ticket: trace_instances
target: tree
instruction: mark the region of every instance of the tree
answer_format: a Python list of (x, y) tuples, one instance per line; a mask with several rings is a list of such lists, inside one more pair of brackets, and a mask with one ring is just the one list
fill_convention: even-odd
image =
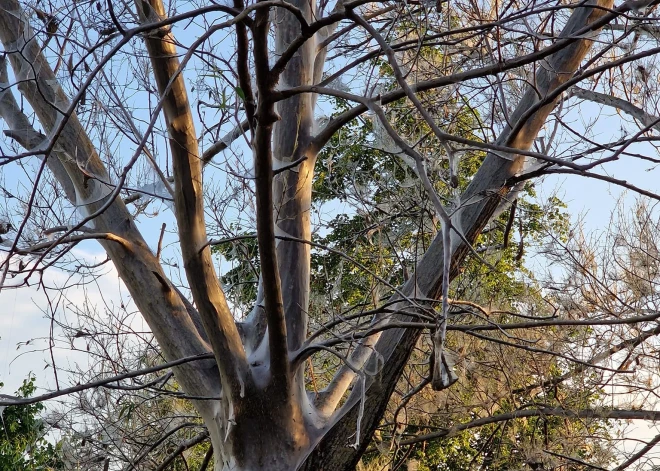
[[(37, 417), (44, 409), (44, 404), (34, 404), (21, 406), (3, 406), (0, 410), (0, 448), (0, 468), (21, 471), (51, 471), (63, 469), (63, 464), (55, 446), (45, 440), (46, 425)], [(30, 377), (23, 384), (16, 393), (20, 397), (26, 398), (35, 393), (34, 378)], [(0, 382), (0, 387), (4, 386)]]
[[(457, 324), (450, 308), (450, 282), (469, 266), (491, 266), (478, 249), (481, 237), (513, 206), (525, 182), (545, 174), (565, 173), (606, 180), (655, 199), (653, 192), (598, 172), (599, 166), (622, 157), (656, 160), (626, 150), (632, 143), (655, 140), (652, 83), (632, 83), (631, 66), (649, 69), (656, 53), (652, 6), (629, 1), (617, 6), (606, 0), (574, 4), (438, 5), (347, 2), (313, 4), (300, 1), (166, 6), (158, 0), (125, 4), (48, 5), (48, 11), (9, 0), (0, 4), (0, 39), (14, 74), (2, 70), (0, 108), (10, 138), (27, 150), (2, 156), (2, 164), (20, 166), (30, 189), (20, 197), (7, 190), (2, 287), (28, 285), (37, 273), (75, 257), (70, 247), (86, 239), (98, 239), (149, 326), (178, 382), (203, 419), (205, 431), (178, 452), (210, 438), (216, 470), (353, 469), (367, 449), (423, 331), (430, 331), (433, 349), (427, 381), (448, 395), (456, 378), (449, 353), (455, 334), (474, 338), (558, 360), (555, 378), (538, 377), (513, 388), (549, 390), (650, 339), (656, 330), (626, 331), (622, 341), (586, 357), (566, 354), (567, 346), (588, 348), (611, 327), (655, 322), (641, 298), (654, 292), (639, 291), (636, 311), (604, 310), (606, 298), (589, 304), (589, 289), (575, 302), (590, 309), (561, 308), (562, 317), (547, 319), (528, 297), (511, 304), (518, 313), (501, 313), (495, 324)], [(435, 223), (412, 243), (400, 271), (385, 277), (349, 255), (312, 238), (312, 195), (320, 151), (366, 115), (411, 178), (418, 179)], [(308, 338), (311, 312), (318, 306), (310, 303), (314, 248), (331, 252), (371, 278), (372, 309), (362, 309), (360, 299), (341, 300), (358, 306), (356, 319), (373, 316), (369, 323), (338, 320), (324, 335)], [(208, 227), (227, 231), (226, 220), (233, 217), (236, 232), (248, 226), (259, 261), (247, 283), (258, 282), (255, 302), (244, 317), (237, 302), (229, 302), (213, 263)], [(534, 417), (580, 418), (592, 425), (606, 418), (656, 418), (656, 411), (589, 408), (578, 402), (564, 404), (557, 393), (554, 399), (487, 411), (492, 414), (399, 442), (405, 446), (504, 421)], [(172, 201), (185, 283), (163, 267), (161, 245), (153, 252), (137, 228), (136, 218), (152, 216), (147, 196)], [(639, 122), (638, 132), (614, 142), (598, 142), (588, 126), (573, 128), (563, 122), (576, 97), (621, 110)], [(254, 175), (236, 172), (245, 162), (239, 154), (226, 161), (228, 197), (211, 187), (213, 159), (244, 135), (249, 145)], [(314, 395), (307, 392), (307, 362), (332, 356), (342, 361), (327, 364), (328, 383)], [(202, 23), (204, 31), (188, 45), (180, 60), (174, 27)], [(194, 85), (199, 94), (197, 120), (190, 103), (183, 72), (192, 63), (203, 69)], [(323, 121), (314, 115), (319, 95), (352, 103)], [(461, 191), (461, 155), (484, 151)], [(452, 117), (476, 114), (471, 134), (440, 120), (442, 114)], [(123, 104), (139, 86), (139, 105), (149, 104), (145, 119)], [(233, 35), (235, 55), (212, 42), (226, 30)], [(153, 368), (100, 381), (107, 384), (152, 372)], [(421, 46), (437, 46), (442, 52), (432, 61)], [(555, 339), (533, 333), (541, 326), (545, 334), (565, 326)], [(589, 280), (590, 259), (575, 264)], [(202, 143), (214, 142), (202, 153), (196, 128), (202, 122)], [(84, 384), (35, 399), (84, 390)], [(72, 208), (84, 215), (69, 228)], [(512, 227), (506, 222), (500, 245), (505, 245)], [(146, 183), (141, 176), (152, 171), (159, 179)], [(124, 87), (112, 73), (130, 76)], [(338, 89), (352, 78), (351, 92)], [(326, 62), (331, 44), (337, 55)], [(95, 335), (81, 330), (76, 339)]]

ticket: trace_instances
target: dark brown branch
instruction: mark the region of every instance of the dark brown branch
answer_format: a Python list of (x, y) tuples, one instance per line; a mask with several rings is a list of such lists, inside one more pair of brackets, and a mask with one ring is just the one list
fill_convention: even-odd
[(278, 255), (275, 242), (275, 225), (273, 199), (273, 154), (272, 147), (273, 125), (277, 119), (274, 108), (274, 103), (264, 98), (271, 94), (274, 86), (274, 77), (269, 69), (268, 35), (270, 26), (269, 11), (263, 9), (256, 12), (255, 23), (253, 29), (256, 83), (261, 100), (256, 116), (257, 126), (253, 143), (256, 197), (257, 227), (257, 237), (266, 315), (268, 330), (268, 343), (270, 355), (271, 380), (276, 387), (277, 392), (289, 396), (291, 377), (288, 358), (287, 331), (280, 274), (278, 270)]
[(128, 467), (128, 471), (136, 469), (137, 465), (141, 463), (145, 458), (166, 440), (180, 430), (190, 427), (198, 427), (201, 425), (199, 423), (189, 422), (184, 422), (168, 430), (157, 440), (149, 445), (147, 449), (137, 458), (131, 462), (130, 466)]
[(600, 471), (610, 471), (605, 468), (595, 465), (589, 463), (585, 461), (575, 457), (569, 456), (548, 450), (542, 450), (546, 453), (563, 459), (570, 462), (576, 463), (589, 469), (594, 469)]
[(210, 462), (213, 457), (213, 448), (212, 444), (211, 444), (200, 466), (199, 471), (206, 471)]
[(209, 438), (208, 432), (204, 432), (199, 434), (195, 437), (181, 443), (174, 452), (169, 455), (161, 465), (157, 467), (154, 471), (163, 471), (169, 467), (173, 463), (175, 459), (185, 451), (190, 448), (198, 444), (203, 442)]
[(162, 370), (197, 361), (213, 359), (213, 353), (209, 353), (202, 354), (183, 358), (155, 366), (118, 375), (112, 377), (67, 388), (37, 396), (27, 398), (23, 398), (4, 395), (0, 395), (0, 406), (28, 405), (34, 404), (58, 397), (86, 390), (104, 386), (108, 384), (160, 371)]
[[(601, 362), (619, 352), (623, 350), (637, 347), (650, 338), (655, 336), (660, 335), (660, 325), (651, 329), (647, 329), (637, 336), (623, 341), (595, 355), (586, 361), (586, 363), (593, 364)], [(514, 390), (512, 394), (524, 394), (536, 388), (549, 388), (561, 383), (571, 378), (584, 371), (588, 367), (584, 365), (578, 365), (570, 371), (558, 377), (545, 381), (530, 385)], [(601, 323), (605, 324), (606, 320)]]
[(611, 471), (622, 471), (626, 469), (638, 460), (644, 456), (653, 448), (660, 442), (660, 434), (658, 434), (640, 450), (634, 454), (624, 462)]

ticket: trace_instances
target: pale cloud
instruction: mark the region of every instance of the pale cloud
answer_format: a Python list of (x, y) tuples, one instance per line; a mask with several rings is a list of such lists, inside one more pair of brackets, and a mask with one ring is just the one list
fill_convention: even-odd
[[(104, 313), (106, 306), (117, 306), (127, 302), (128, 296), (127, 290), (119, 280), (116, 269), (110, 262), (102, 267), (103, 275), (83, 287), (74, 285), (81, 277), (58, 269), (50, 269), (45, 272), (43, 279), (44, 284), (50, 288), (69, 286), (66, 290), (64, 299), (57, 299), (57, 294), (53, 289), (47, 294), (35, 285), (16, 289), (3, 289), (0, 293), (0, 379), (5, 385), (1, 392), (5, 394), (12, 394), (31, 373), (35, 375), (39, 393), (55, 389), (55, 385), (49, 341), (51, 325), (47, 309), (49, 301), (59, 301), (59, 311), (66, 310), (68, 316), (74, 319), (73, 309), (84, 307)], [(52, 355), (58, 368), (90, 370), (93, 365), (92, 361), (86, 353), (65, 348), (66, 344), (59, 342), (57, 348), (53, 349)], [(105, 254), (77, 247), (72, 253), (77, 259), (92, 264), (105, 260)], [(59, 377), (60, 387), (67, 387), (74, 379), (60, 373)], [(139, 316), (135, 316), (134, 327), (144, 331), (146, 327)], [(20, 284), (21, 280), (15, 280), (13, 284)]]

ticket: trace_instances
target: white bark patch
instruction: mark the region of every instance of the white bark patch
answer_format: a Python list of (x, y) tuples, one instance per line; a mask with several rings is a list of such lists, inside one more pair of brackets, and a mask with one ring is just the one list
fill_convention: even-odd
[(75, 187), (76, 199), (75, 205), (78, 207), (83, 207), (87, 205), (99, 202), (109, 196), (114, 191), (114, 185), (90, 178), (87, 182), (88, 186), (88, 190), (84, 196), (76, 185)]
[(462, 213), (464, 209), (460, 202), (460, 197), (457, 197), (457, 203), (456, 205), (457, 209), (453, 211), (450, 218), (452, 231), (450, 233), (450, 254), (454, 253), (463, 241), (465, 237), (465, 233), (462, 224)]
[(371, 117), (373, 125), (373, 130), (374, 140), (372, 146), (377, 150), (394, 155), (401, 159), (418, 177), (419, 175), (415, 160), (405, 153), (394, 141), (383, 125), (379, 118), (374, 113)]
[(0, 100), (6, 94), (11, 91), (12, 85), (12, 84), (5, 82), (0, 82)]
[(428, 299), (428, 295), (425, 291), (421, 289), (417, 282), (417, 278), (415, 278), (415, 283), (413, 293), (412, 292), (413, 299)]
[(227, 419), (227, 423), (225, 432), (224, 441), (227, 442), (231, 428), (236, 424), (235, 415), (233, 404), (230, 400), (229, 407), (229, 409)]
[[(277, 171), (291, 164), (291, 158), (287, 161), (273, 156), (272, 163), (272, 167), (273, 171)], [(290, 170), (295, 171), (297, 171), (295, 167)]]
[(239, 392), (239, 396), (240, 398), (244, 398), (245, 396), (245, 383), (241, 374), (240, 375), (240, 371), (237, 371), (237, 376), (239, 383), (240, 390)]

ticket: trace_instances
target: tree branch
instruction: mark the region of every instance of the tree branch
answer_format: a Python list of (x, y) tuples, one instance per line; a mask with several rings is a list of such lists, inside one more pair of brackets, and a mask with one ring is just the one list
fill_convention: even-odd
[(617, 97), (590, 90), (583, 89), (578, 86), (571, 88), (570, 95), (579, 98), (608, 106), (621, 110), (635, 119), (641, 122), (644, 126), (652, 128), (660, 132), (660, 118), (646, 113), (642, 108), (638, 107), (626, 100)]
[(198, 444), (203, 442), (209, 438), (208, 432), (203, 432), (192, 438), (181, 443), (174, 452), (171, 453), (160, 466), (159, 466), (153, 471), (163, 471), (169, 467), (175, 459), (185, 451), (190, 448)]
[(78, 385), (37, 396), (25, 398), (4, 395), (0, 395), (0, 406), (13, 406), (34, 404), (58, 397), (59, 397), (86, 390), (105, 386), (109, 384), (136, 377), (141, 376), (186, 364), (192, 362), (213, 359), (213, 353), (210, 352), (183, 358), (165, 363), (156, 366), (138, 370), (106, 378), (96, 381)]
[(233, 142), (250, 129), (250, 123), (248, 120), (244, 120), (220, 140), (212, 144), (208, 149), (203, 152), (202, 157), (203, 166), (209, 164), (216, 155), (228, 148), (231, 144)]
[[(273, 148), (272, 144), (273, 124), (277, 119), (274, 103), (266, 99), (272, 92), (274, 85), (274, 78), (269, 68), (268, 36), (270, 25), (268, 10), (261, 10), (256, 13), (253, 32), (256, 80), (260, 101), (256, 116), (257, 126), (253, 143), (255, 178), (257, 222), (257, 237), (261, 270), (260, 286), (263, 290), (268, 333), (268, 343), (270, 356), (271, 380), (276, 386), (276, 392), (289, 396), (292, 379), (289, 366), (287, 340), (287, 327), (283, 297), (281, 275), (278, 271), (278, 255), (275, 240), (275, 224), (273, 198)], [(283, 9), (280, 14), (288, 15)]]
[[(574, 31), (568, 36), (561, 35), (552, 45), (530, 54), (505, 60), (479, 68), (475, 68), (467, 71), (416, 83), (411, 89), (416, 92), (420, 92), (458, 83), (485, 76), (493, 75), (538, 62), (576, 43), (584, 43), (583, 38), (593, 32), (601, 28), (619, 16), (631, 10), (631, 6), (625, 3), (612, 11), (611, 7), (601, 10), (599, 17), (592, 22)], [(363, 103), (336, 116), (314, 139), (313, 146), (319, 149), (323, 147), (336, 131), (356, 117), (367, 111), (367, 107)], [(383, 94), (380, 98), (382, 104), (388, 104), (406, 96), (404, 90), (400, 89)], [(311, 92), (315, 92), (314, 87), (299, 86), (282, 92), (285, 96), (292, 94)], [(574, 11), (580, 11), (581, 7), (577, 7)], [(590, 3), (588, 2), (580, 2), (579, 5)], [(453, 31), (454, 35), (462, 31)], [(506, 144), (505, 140), (499, 144)]]
[[(310, 145), (314, 124), (314, 112), (315, 100), (312, 94), (290, 98), (277, 103), (276, 112), (282, 119), (274, 123), (272, 144), (274, 169), (277, 173), (273, 182), (273, 200), (275, 215), (275, 236), (282, 235), (298, 239), (311, 240), (311, 205), (313, 173), (317, 154), (311, 150)], [(275, 57), (279, 57), (273, 68), (274, 79), (284, 86), (304, 86), (312, 84), (317, 56), (316, 40), (302, 40), (316, 34), (324, 27), (338, 20), (336, 13), (320, 19), (309, 26), (309, 22), (317, 17), (315, 1), (295, 0), (291, 3), (300, 11), (304, 22), (289, 12), (279, 9), (275, 13), (274, 21), (278, 24), (275, 36)], [(281, 281), (289, 351), (296, 351), (304, 342), (307, 335), (311, 254), (309, 245), (282, 240), (277, 242), (278, 269)], [(304, 390), (302, 374), (296, 376), (300, 391)], [(282, 170), (294, 162), (300, 162), (299, 165)], [(268, 98), (276, 98), (275, 92)], [(297, 120), (288, 119), (295, 116)]]
[[(198, 152), (198, 146), (192, 115), (172, 33), (167, 30), (157, 30), (144, 37), (158, 87), (162, 97), (163, 112), (168, 128), (176, 188), (175, 199), (175, 213), (177, 221), (183, 260), (189, 285), (210, 342), (216, 355), (223, 382), (223, 389), (236, 397), (240, 396), (248, 371), (247, 360), (234, 319), (223, 292), (206, 243), (202, 174), (202, 164)], [(166, 15), (162, 0), (151, 0), (147, 3), (138, 0), (138, 6), (141, 10), (142, 20), (147, 22), (162, 20)]]
[(660, 434), (658, 434), (641, 449), (635, 453), (629, 458), (624, 462), (611, 471), (622, 471), (626, 469), (630, 466), (635, 462), (641, 458), (660, 442)]
[(520, 418), (539, 417), (547, 416), (562, 417), (573, 419), (583, 419), (587, 418), (598, 419), (639, 420), (657, 421), (660, 420), (660, 411), (638, 410), (623, 410), (615, 409), (609, 410), (587, 409), (576, 411), (569, 410), (561, 408), (549, 408), (544, 407), (536, 409), (519, 410), (508, 413), (499, 414), (475, 420), (464, 424), (460, 424), (450, 428), (401, 441), (400, 445), (405, 446), (440, 438), (449, 438), (463, 431), (491, 424)]
[[(0, 115), (10, 128), (5, 134), (14, 139), (24, 148), (29, 151), (36, 149), (47, 141), (47, 137), (35, 130), (27, 117), (18, 104), (9, 86), (9, 82), (6, 57), (3, 55), (0, 59), (0, 83), (5, 85), (7, 88), (0, 91)], [(60, 160), (64, 157), (61, 152), (53, 151), (55, 155), (51, 158), (44, 156), (47, 160), (48, 167), (62, 187), (66, 195), (70, 202), (75, 203), (75, 189), (72, 182)]]
[[(303, 469), (312, 470), (322, 466), (338, 470), (347, 470), (356, 464), (387, 405), (388, 400), (419, 336), (419, 330), (391, 330), (381, 334), (375, 346), (378, 355), (372, 355), (369, 365), (377, 360), (382, 366), (379, 383), (372, 384), (362, 400), (366, 403), (358, 407), (360, 398), (355, 390), (349, 397), (345, 406), (337, 413), (340, 417), (306, 461)], [(612, 6), (611, 0), (595, 0), (575, 9), (557, 41), (543, 52), (552, 51), (542, 65), (537, 68), (535, 84), (527, 89), (516, 109), (510, 116), (512, 126), (516, 126), (521, 117), (539, 102), (539, 98), (547, 95), (572, 77), (593, 43), (580, 35), (601, 27), (609, 19), (617, 16), (607, 12)], [(460, 199), (462, 204), (452, 217), (452, 225), (458, 228), (469, 242), (473, 242), (512, 188), (511, 178), (524, 170), (525, 158), (519, 155), (503, 156), (490, 152)], [(417, 266), (415, 274), (404, 287), (406, 292), (419, 291), (427, 298), (437, 298), (441, 293), (444, 248), (441, 236), (437, 236)], [(495, 143), (525, 150), (529, 149), (554, 105), (550, 104), (539, 108), (525, 122), (516, 135), (511, 135), (511, 127), (506, 128)], [(469, 252), (469, 246), (462, 240), (452, 241), (450, 279), (456, 276), (459, 264)], [(367, 412), (360, 416), (362, 438), (357, 449), (346, 448), (346, 437), (355, 431), (355, 424), (361, 408)], [(402, 97), (404, 92), (393, 92), (387, 98)], [(325, 142), (328, 136), (319, 135), (320, 142)], [(337, 122), (352, 118), (345, 114)], [(335, 131), (331, 127), (329, 136)], [(334, 450), (330, 459), (330, 449)]]

